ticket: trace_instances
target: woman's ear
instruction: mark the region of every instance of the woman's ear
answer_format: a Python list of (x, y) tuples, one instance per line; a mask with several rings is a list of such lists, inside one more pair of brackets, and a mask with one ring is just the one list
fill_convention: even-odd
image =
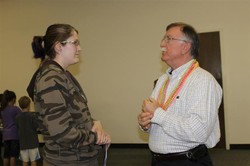
[(61, 51), (62, 49), (62, 44), (59, 42), (56, 43), (54, 49), (55, 47), (55, 51), (58, 55)]

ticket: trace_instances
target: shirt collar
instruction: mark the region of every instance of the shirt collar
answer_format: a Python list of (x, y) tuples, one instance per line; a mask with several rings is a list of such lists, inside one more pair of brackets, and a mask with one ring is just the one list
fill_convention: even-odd
[(176, 77), (183, 74), (186, 70), (191, 64), (192, 62), (193, 64), (194, 59), (190, 60), (190, 61), (186, 63), (174, 70), (170, 67), (167, 69), (166, 74), (170, 77), (168, 78)]

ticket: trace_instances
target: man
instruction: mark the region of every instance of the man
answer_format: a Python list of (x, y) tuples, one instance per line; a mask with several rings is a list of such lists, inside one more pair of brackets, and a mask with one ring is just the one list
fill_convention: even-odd
[(166, 72), (159, 78), (153, 91), (149, 99), (144, 100), (142, 107), (142, 111), (138, 116), (138, 122), (142, 130), (149, 132), (149, 147), (152, 152), (152, 166), (199, 166), (203, 165), (212, 166), (212, 162), (208, 153), (207, 148), (212, 148), (217, 144), (220, 138), (220, 132), (218, 114), (218, 109), (220, 105), (222, 97), (222, 90), (220, 86), (212, 75), (200, 67), (195, 58), (198, 56), (199, 42), (198, 35), (193, 27), (184, 23), (173, 23), (167, 26), (165, 34), (160, 45), (162, 52), (162, 59), (169, 67)]

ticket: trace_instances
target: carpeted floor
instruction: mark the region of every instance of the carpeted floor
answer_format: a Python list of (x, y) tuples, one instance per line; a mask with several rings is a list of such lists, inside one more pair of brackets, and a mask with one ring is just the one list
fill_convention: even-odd
[[(108, 152), (108, 155), (107, 166), (150, 166), (151, 158), (150, 151), (146, 148), (110, 148)], [(234, 150), (214, 149), (210, 149), (209, 151), (215, 166), (250, 166), (250, 150)], [(42, 160), (39, 160), (37, 166), (42, 166)], [(22, 165), (20, 161), (18, 161), (18, 166)], [(100, 166), (101, 166), (102, 162), (101, 161), (101, 155), (100, 157)], [(0, 164), (1, 166), (2, 164), (2, 160)]]

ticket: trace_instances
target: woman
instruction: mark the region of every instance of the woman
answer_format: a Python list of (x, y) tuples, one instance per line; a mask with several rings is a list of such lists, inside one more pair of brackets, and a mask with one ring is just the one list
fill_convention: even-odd
[(5, 166), (15, 166), (16, 164), (16, 159), (19, 155), (19, 140), (17, 127), (15, 123), (17, 114), (21, 113), (21, 111), (19, 107), (15, 106), (16, 100), (16, 95), (13, 91), (5, 90), (2, 96), (1, 105), (0, 109), (3, 123), (3, 138), (4, 148), (4, 152), (3, 159), (4, 157), (3, 164)]
[(36, 73), (33, 85), (34, 92), (35, 109), (39, 114), (39, 125), (43, 135), (45, 143), (44, 150), (44, 166), (59, 165), (63, 166), (70, 165), (75, 166), (79, 165), (84, 166), (97, 166), (98, 164), (97, 158), (100, 145), (110, 144), (111, 140), (110, 136), (103, 129), (100, 122), (93, 120), (89, 111), (87, 104), (87, 99), (81, 87), (77, 81), (67, 70), (68, 67), (79, 62), (79, 57), (81, 49), (77, 30), (69, 24), (55, 24), (48, 27), (44, 37), (34, 37), (32, 45), (33, 51), (36, 56), (46, 57)]

